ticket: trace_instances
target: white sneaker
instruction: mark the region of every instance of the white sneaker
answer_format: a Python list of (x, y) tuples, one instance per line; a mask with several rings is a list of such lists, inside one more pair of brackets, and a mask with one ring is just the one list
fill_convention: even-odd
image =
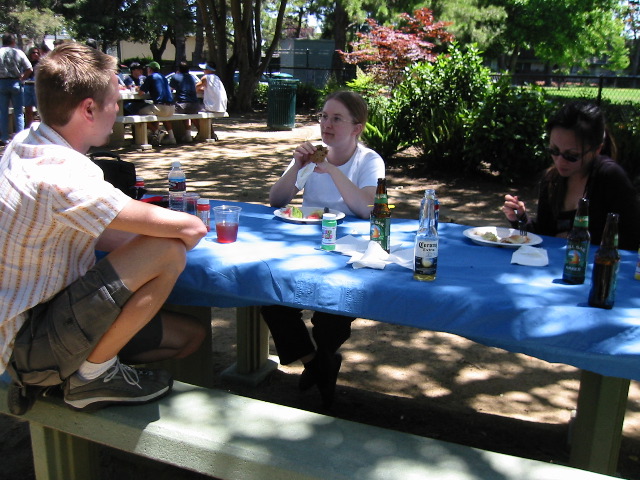
[(163, 145), (176, 145), (177, 143), (173, 133), (167, 133), (162, 139), (161, 137), (160, 144)]

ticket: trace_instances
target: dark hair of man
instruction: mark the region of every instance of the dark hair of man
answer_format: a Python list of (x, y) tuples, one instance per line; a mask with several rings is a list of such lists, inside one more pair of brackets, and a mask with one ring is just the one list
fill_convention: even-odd
[(188, 62), (182, 61), (179, 64), (179, 72), (185, 74), (189, 73), (189, 67), (187, 63)]
[(90, 47), (77, 43), (66, 43), (57, 47), (42, 60), (38, 64), (36, 76), (36, 94), (39, 113), (43, 122), (51, 126), (63, 126), (68, 123), (74, 111), (83, 100), (91, 98), (102, 108), (109, 92), (113, 75), (117, 73), (117, 63), (115, 58)]
[(14, 44), (15, 42), (15, 37), (13, 34), (7, 33), (8, 34), (3, 34), (2, 41), (3, 46), (10, 46)]

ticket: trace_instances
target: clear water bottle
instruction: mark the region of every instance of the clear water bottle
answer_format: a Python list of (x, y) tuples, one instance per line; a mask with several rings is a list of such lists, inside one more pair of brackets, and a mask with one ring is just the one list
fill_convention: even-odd
[(438, 229), (439, 213), (439, 201), (437, 197), (436, 193), (434, 189), (426, 189), (423, 197), (421, 201), (420, 209), (419, 214), (419, 224), (422, 223), (423, 217), (425, 210), (425, 205), (428, 199), (431, 198), (434, 200), (434, 225), (436, 230)]
[(439, 244), (439, 240), (438, 233), (435, 227), (435, 198), (430, 195), (426, 195), (422, 210), (420, 214), (420, 226), (416, 235), (414, 247), (414, 259), (413, 278), (420, 281), (432, 281), (436, 279)]
[(186, 178), (179, 161), (173, 161), (168, 177), (169, 203), (169, 209), (176, 211), (185, 211)]

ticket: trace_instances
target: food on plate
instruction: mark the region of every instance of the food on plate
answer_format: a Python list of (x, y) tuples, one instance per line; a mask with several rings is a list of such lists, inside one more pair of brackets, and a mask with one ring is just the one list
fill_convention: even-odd
[(310, 160), (315, 163), (320, 163), (324, 161), (328, 153), (328, 148), (322, 145), (316, 145), (316, 151), (312, 154), (310, 156)]
[(323, 210), (321, 209), (313, 210), (312, 212), (305, 216), (302, 210), (298, 207), (290, 205), (280, 211), (283, 216), (288, 218), (303, 219), (321, 219), (323, 214)]
[(482, 239), (482, 240), (494, 243), (513, 244), (523, 244), (530, 243), (531, 239), (525, 235), (514, 234), (509, 236), (503, 237), (498, 236), (497, 232), (477, 230), (478, 231), (473, 232), (476, 236)]
[(305, 217), (305, 218), (312, 219), (321, 219), (323, 215), (323, 210), (321, 209), (317, 209), (319, 210), (315, 210)]
[(304, 216), (302, 212), (299, 207), (293, 206), (289, 206), (284, 209), (281, 210), (281, 214), (286, 217), (291, 218), (303, 218)]
[(497, 242), (500, 240), (499, 239), (496, 234), (495, 234), (492, 232), (486, 232), (481, 235), (480, 235), (482, 239), (487, 240), (485, 241)]
[(522, 244), (529, 243), (530, 241), (529, 237), (525, 235), (520, 235), (516, 234), (514, 235), (509, 235), (511, 236), (501, 238), (500, 241), (501, 243), (516, 244)]

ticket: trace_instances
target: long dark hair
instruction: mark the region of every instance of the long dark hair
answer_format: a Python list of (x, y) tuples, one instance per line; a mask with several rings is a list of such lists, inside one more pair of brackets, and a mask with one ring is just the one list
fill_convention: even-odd
[[(547, 123), (546, 128), (547, 136), (549, 136), (552, 130), (559, 127), (573, 132), (582, 145), (582, 151), (595, 150), (602, 145), (600, 155), (615, 159), (616, 153), (616, 145), (606, 125), (605, 117), (600, 107), (587, 101), (578, 100), (566, 104), (551, 117)], [(548, 186), (548, 196), (553, 212), (557, 216), (562, 209), (567, 189), (567, 178), (561, 177), (553, 164), (545, 173), (545, 179)], [(592, 169), (599, 160), (595, 159), (591, 166)]]

